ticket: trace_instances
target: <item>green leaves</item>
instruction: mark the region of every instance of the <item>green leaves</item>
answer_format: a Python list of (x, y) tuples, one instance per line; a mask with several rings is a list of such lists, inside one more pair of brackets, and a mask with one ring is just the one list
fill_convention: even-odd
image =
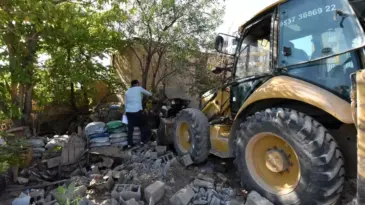
[[(133, 10), (124, 9), (125, 0), (58, 1), (52, 0), (14, 0), (4, 2), (0, 7), (0, 106), (5, 109), (0, 109), (0, 117), (17, 118), (24, 115), (25, 95), (36, 103), (39, 109), (53, 102), (69, 102), (71, 88), (70, 83), (76, 84), (76, 92), (80, 93), (82, 88), (83, 92), (94, 92), (92, 88), (95, 81), (104, 81), (113, 88), (116, 81), (113, 71), (94, 60), (107, 53), (111, 53), (124, 45), (122, 32), (115, 30), (114, 25), (116, 21), (123, 22)], [(24, 94), (24, 86), (33, 86), (33, 93)], [(43, 63), (38, 62), (44, 56), (48, 56)], [(87, 98), (87, 94), (80, 95), (79, 99)], [(12, 85), (10, 90), (4, 84)]]

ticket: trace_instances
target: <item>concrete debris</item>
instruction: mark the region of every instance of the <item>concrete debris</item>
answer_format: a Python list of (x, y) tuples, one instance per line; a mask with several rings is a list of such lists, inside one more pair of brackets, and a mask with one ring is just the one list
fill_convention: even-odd
[(91, 174), (92, 180), (90, 182), (89, 187), (90, 187), (99, 191), (106, 190), (111, 190), (113, 187), (115, 182), (114, 181), (112, 177), (105, 177), (101, 175), (97, 174), (93, 174), (92, 176)]
[(165, 163), (169, 161), (171, 161), (175, 160), (175, 158), (174, 154), (170, 152), (170, 153), (167, 154), (160, 157), (158, 158), (161, 159), (162, 162)]
[(26, 184), (30, 181), (26, 178), (20, 177), (18, 177), (17, 180), (18, 183), (22, 185), (25, 184)]
[(160, 156), (165, 154), (167, 150), (167, 147), (165, 146), (156, 146), (155, 149), (158, 155)]
[(120, 204), (116, 199), (112, 198), (111, 201), (111, 205), (120, 205)]
[(241, 201), (237, 199), (232, 199), (229, 203), (228, 205), (244, 205), (245, 204), (244, 201)]
[[(29, 141), (37, 151), (47, 150), (39, 155), (43, 158), (41, 163), (20, 171), (18, 182), (22, 184), (37, 181), (53, 181), (59, 178), (63, 179), (67, 177), (69, 180), (59, 183), (60, 187), (49, 190), (49, 188), (39, 186), (25, 193), (31, 197), (30, 201), (45, 205), (64, 204), (60, 199), (82, 199), (78, 204), (85, 205), (101, 204), (106, 205), (153, 205), (160, 204), (183, 205), (244, 205), (244, 199), (235, 199), (240, 194), (227, 185), (228, 179), (223, 173), (215, 173), (216, 167), (210, 161), (205, 165), (197, 167), (189, 167), (194, 163), (190, 155), (185, 155), (180, 158), (178, 164), (174, 153), (165, 146), (159, 146), (155, 143), (146, 144), (142, 146), (136, 146), (129, 150), (124, 151), (120, 148), (111, 146), (105, 147), (91, 148), (87, 153), (85, 147), (81, 146), (84, 142), (78, 137), (74, 135), (56, 136), (52, 139), (45, 138), (36, 138)], [(66, 190), (61, 198), (59, 194), (60, 190)], [(18, 193), (12, 197), (20, 196)], [(73, 141), (76, 146), (72, 145)]]
[(153, 160), (155, 160), (159, 157), (158, 156), (157, 152), (153, 152), (149, 153), (151, 154), (150, 158)]
[(112, 197), (117, 200), (121, 198), (124, 200), (128, 200), (133, 199), (140, 200), (141, 198), (141, 187), (140, 185), (128, 184), (116, 184), (111, 194)]
[(100, 174), (99, 167), (95, 165), (94, 164), (91, 168), (91, 174)]
[(191, 187), (187, 187), (182, 189), (173, 195), (170, 199), (170, 203), (173, 205), (188, 205), (191, 200), (194, 196), (195, 193)]
[(253, 191), (249, 193), (246, 201), (245, 205), (272, 205), (274, 204), (270, 202), (270, 201), (263, 197), (258, 193), (255, 191)]
[(165, 193), (165, 185), (164, 183), (160, 181), (156, 181), (156, 182), (152, 184), (145, 188), (144, 195), (146, 201), (149, 202), (149, 205), (154, 205), (162, 199)]
[(193, 162), (190, 155), (188, 154), (185, 155), (181, 158), (182, 162), (185, 167), (189, 166), (193, 164)]
[(108, 157), (102, 157), (103, 162), (100, 162), (95, 165), (99, 167), (104, 167), (109, 168), (113, 165), (114, 161), (112, 158)]
[(199, 187), (210, 188), (210, 189), (214, 188), (214, 184), (212, 182), (196, 179), (195, 179), (193, 183), (195, 186)]
[(60, 157), (55, 157), (47, 160), (47, 166), (49, 169), (52, 168), (59, 166), (61, 163), (61, 157), (59, 156)]
[(131, 199), (127, 201), (126, 200), (126, 205), (139, 205), (139, 203), (133, 198)]
[(227, 176), (226, 178), (222, 173), (218, 173), (216, 174), (219, 179), (224, 183), (226, 183), (228, 180)]
[(214, 179), (203, 174), (199, 173), (197, 177), (199, 177), (197, 178), (208, 182), (214, 183)]

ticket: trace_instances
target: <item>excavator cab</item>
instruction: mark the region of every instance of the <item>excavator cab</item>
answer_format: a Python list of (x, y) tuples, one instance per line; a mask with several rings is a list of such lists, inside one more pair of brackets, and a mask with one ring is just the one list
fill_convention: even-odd
[[(242, 186), (249, 190), (255, 190), (275, 204), (334, 204), (340, 199), (346, 177), (356, 177), (356, 128), (350, 102), (351, 83), (350, 75), (362, 69), (365, 64), (364, 48), (365, 44), (364, 25), (365, 1), (349, 0), (324, 0), (320, 1), (292, 0), (287, 1), (281, 0), (266, 8), (240, 27), (237, 36), (233, 36), (220, 34), (216, 39), (216, 51), (234, 58), (231, 70), (231, 80), (221, 87), (206, 93), (202, 97), (201, 109), (186, 108), (181, 111), (174, 119), (172, 130), (172, 141), (179, 156), (189, 155), (195, 163), (203, 163), (210, 154), (225, 158), (234, 159)], [(232, 39), (236, 39), (234, 47), (230, 46)], [(216, 73), (221, 74), (222, 69)]]

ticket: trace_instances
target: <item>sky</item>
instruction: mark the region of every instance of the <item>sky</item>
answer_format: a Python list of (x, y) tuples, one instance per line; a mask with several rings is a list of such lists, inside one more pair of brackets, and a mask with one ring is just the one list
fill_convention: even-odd
[(247, 21), (251, 18), (257, 13), (266, 7), (277, 1), (278, 0), (255, 0), (251, 1), (243, 0), (225, 0), (226, 10), (223, 22), (217, 29), (217, 32), (231, 34), (237, 31), (240, 25)]

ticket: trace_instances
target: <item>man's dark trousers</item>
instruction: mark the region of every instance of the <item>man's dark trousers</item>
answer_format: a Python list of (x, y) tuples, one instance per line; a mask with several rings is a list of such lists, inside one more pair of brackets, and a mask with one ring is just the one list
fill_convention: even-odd
[(147, 120), (144, 114), (141, 109), (141, 111), (133, 113), (134, 112), (128, 112), (126, 113), (128, 121), (128, 145), (133, 145), (133, 137), (134, 127), (139, 127), (139, 128), (141, 132), (141, 142), (146, 143), (148, 142), (148, 133)]

